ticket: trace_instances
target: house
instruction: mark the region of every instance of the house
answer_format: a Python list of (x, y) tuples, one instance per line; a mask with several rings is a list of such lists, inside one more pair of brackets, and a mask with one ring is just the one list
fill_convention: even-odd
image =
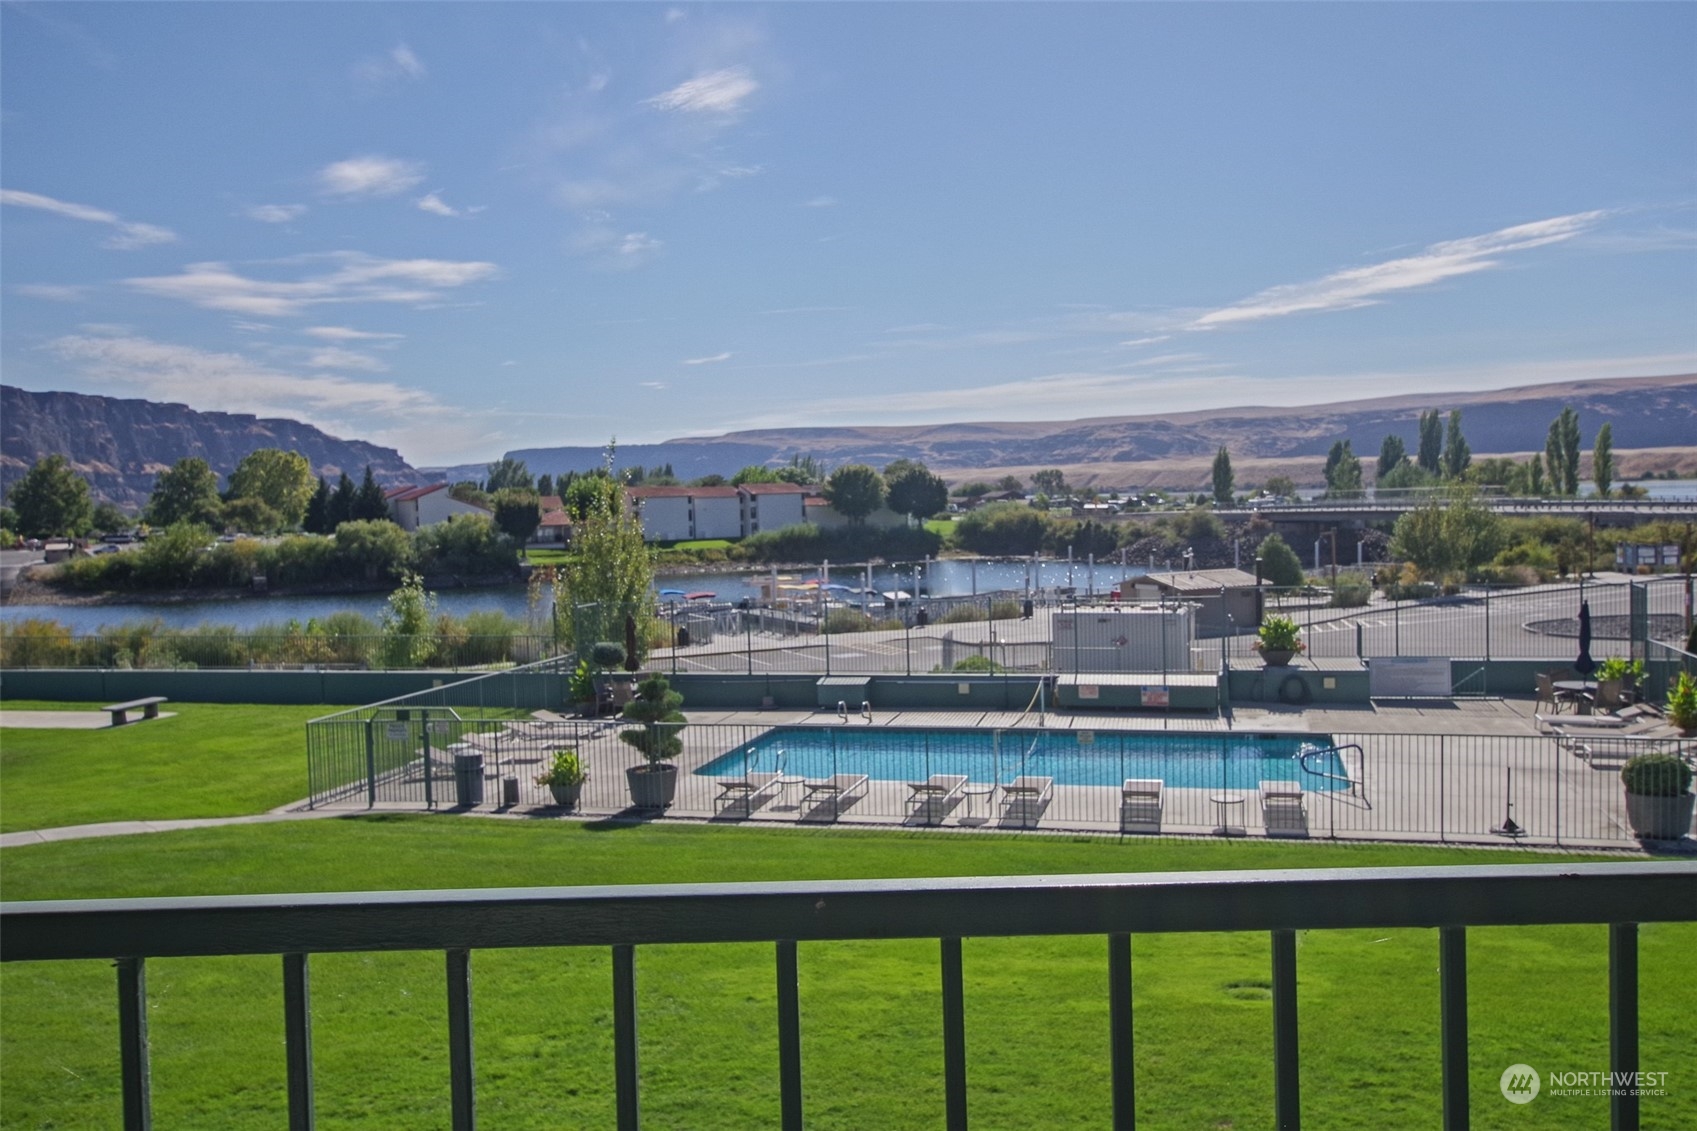
[(532, 538), (532, 544), (555, 545), (566, 545), (570, 542), (573, 523), (567, 511), (562, 508), (557, 508), (543, 514), (538, 527)]
[(1259, 624), (1258, 594), (1255, 575), (1242, 570), (1227, 568), (1147, 574), (1130, 583), (1131, 592), (1122, 594), (1128, 599), (1155, 601), (1163, 598), (1183, 600), (1198, 605), (1196, 632), (1198, 636), (1219, 636), (1249, 629)]
[(743, 537), (808, 522), (805, 502), (810, 488), (790, 483), (749, 483), (738, 488), (741, 504)]
[(479, 515), (490, 518), (491, 512), (482, 507), (453, 498), (449, 493), (449, 485), (445, 482), (422, 487), (406, 486), (391, 488), (384, 495), (392, 519), (405, 530), (410, 531), (443, 522), (460, 515)]
[(735, 539), (744, 536), (742, 498), (738, 488), (729, 486), (705, 487), (663, 486), (659, 487), (631, 487), (626, 489), (627, 503), (639, 518), (647, 541), (673, 541), (711, 539)]

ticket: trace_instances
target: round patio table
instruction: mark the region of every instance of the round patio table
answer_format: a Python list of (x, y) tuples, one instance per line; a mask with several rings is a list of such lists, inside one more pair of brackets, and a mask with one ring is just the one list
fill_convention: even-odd
[[(1236, 834), (1246, 834), (1247, 830), (1241, 820), (1245, 798), (1244, 794), (1237, 792), (1218, 792), (1210, 795), (1209, 801), (1216, 806), (1218, 814), (1218, 824), (1214, 831), (1215, 835), (1228, 836)], [(1235, 824), (1232, 819), (1235, 815), (1238, 819)]]

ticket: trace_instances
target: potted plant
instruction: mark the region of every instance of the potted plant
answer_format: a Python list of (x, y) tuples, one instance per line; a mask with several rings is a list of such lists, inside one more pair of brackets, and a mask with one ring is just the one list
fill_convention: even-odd
[[(1617, 656), (1611, 656), (1604, 659), (1598, 667), (1596, 674), (1599, 685), (1598, 700), (1608, 698), (1618, 700), (1626, 693), (1636, 693), (1637, 686), (1644, 673), (1644, 664), (1642, 660), (1630, 659)], [(1612, 695), (1606, 695), (1604, 685), (1612, 682), (1616, 684)]]
[(1690, 791), (1694, 771), (1679, 757), (1670, 753), (1648, 753), (1633, 756), (1624, 764), (1621, 775), (1626, 791), (1626, 804), (1628, 819), (1635, 835), (1644, 839), (1676, 840), (1690, 832), (1695, 796)]
[(583, 786), (587, 778), (580, 756), (574, 748), (563, 748), (553, 752), (552, 760), (547, 770), (535, 779), (537, 783), (548, 787), (556, 804), (567, 810), (575, 809), (579, 802)]
[(586, 717), (593, 717), (596, 713), (597, 698), (594, 677), (594, 668), (588, 658), (579, 658), (568, 678), (567, 685), (568, 695), (578, 712)]
[(679, 709), (683, 701), (682, 695), (671, 690), (664, 676), (652, 675), (638, 686), (634, 699), (624, 707), (622, 718), (641, 725), (639, 729), (628, 729), (620, 732), (619, 739), (642, 754), (646, 764), (626, 770), (633, 806), (642, 809), (663, 809), (671, 804), (675, 794), (678, 767), (667, 760), (680, 754), (683, 748), (680, 732), (687, 720)]
[(1304, 643), (1298, 639), (1299, 627), (1295, 619), (1277, 614), (1265, 617), (1260, 627), (1258, 637), (1252, 646), (1260, 654), (1267, 667), (1282, 667), (1288, 665), (1292, 658), (1306, 649)]
[(604, 641), (593, 644), (590, 653), (591, 664), (594, 671), (593, 682), (599, 700), (617, 707), (630, 702), (634, 681), (633, 677), (620, 671), (627, 661), (627, 652), (623, 645), (613, 641)]
[(1687, 737), (1697, 735), (1697, 682), (1690, 673), (1681, 672), (1669, 692), (1666, 707), (1667, 719)]

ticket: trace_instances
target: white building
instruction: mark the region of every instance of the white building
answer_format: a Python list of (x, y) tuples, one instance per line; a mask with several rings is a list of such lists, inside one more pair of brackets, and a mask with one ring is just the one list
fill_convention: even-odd
[(744, 534), (741, 497), (736, 487), (634, 487), (626, 489), (627, 502), (640, 519), (646, 541), (670, 541), (741, 538)]
[(479, 515), (491, 518), (491, 512), (484, 508), (455, 499), (450, 495), (447, 482), (423, 487), (396, 487), (384, 492), (391, 518), (406, 531), (414, 531), (421, 527), (437, 524), (459, 515)]
[(803, 523), (808, 520), (805, 502), (809, 492), (808, 487), (787, 483), (751, 483), (740, 486), (741, 520), (743, 537)]

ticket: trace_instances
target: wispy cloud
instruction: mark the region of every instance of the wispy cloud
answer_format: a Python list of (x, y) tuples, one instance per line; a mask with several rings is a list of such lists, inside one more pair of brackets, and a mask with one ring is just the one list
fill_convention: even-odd
[(278, 224), (290, 222), (307, 211), (307, 206), (300, 204), (263, 204), (248, 208), (245, 213), (252, 219), (267, 223)]
[(354, 66), (354, 76), (360, 81), (370, 85), (385, 86), (405, 81), (419, 81), (427, 75), (427, 68), (418, 57), (405, 43), (400, 43), (383, 55), (367, 57)]
[(192, 263), (177, 275), (126, 279), (127, 285), (144, 293), (181, 300), (201, 307), (260, 317), (282, 317), (302, 314), (312, 305), (375, 302), (422, 305), (440, 300), (444, 291), (497, 277), (499, 269), (494, 263), (422, 259), (402, 260), (383, 259), (355, 252), (337, 252), (307, 258), (313, 262), (328, 260), (337, 264), (336, 270), (291, 280), (259, 279), (243, 275), (221, 262)]
[(316, 326), (304, 329), (301, 333), (322, 340), (336, 342), (392, 340), (405, 338), (403, 334), (395, 333), (364, 331), (346, 327), (334, 326)]
[(350, 198), (393, 196), (414, 187), (424, 179), (424, 166), (419, 162), (366, 154), (330, 164), (319, 171), (317, 178), (321, 193), (328, 196)]
[(818, 306), (808, 306), (770, 309), (758, 311), (759, 315), (765, 316), (772, 315), (785, 315), (815, 313), (829, 313), (853, 311), (860, 308), (853, 306), (837, 306), (822, 305)]
[(14, 294), (26, 297), (59, 302), (80, 302), (88, 292), (86, 287), (74, 285), (47, 284), (17, 284), (10, 288)]
[(444, 217), (458, 217), (461, 212), (444, 202), (438, 194), (431, 193), (415, 201), (416, 205), (420, 210)]
[(705, 73), (646, 100), (646, 104), (662, 109), (692, 113), (731, 114), (740, 109), (742, 103), (760, 87), (746, 67), (737, 66)]
[(658, 390), (662, 390), (669, 387), (667, 383), (659, 381), (645, 381), (639, 383), (641, 387)]
[(1587, 211), (1505, 228), (1482, 235), (1432, 244), (1419, 253), (1363, 267), (1342, 270), (1312, 281), (1272, 287), (1233, 305), (1205, 313), (1190, 325), (1195, 330), (1302, 313), (1352, 309), (1374, 304), (1382, 295), (1421, 287), (1500, 266), (1503, 254), (1539, 248), (1568, 240), (1590, 229), (1607, 214), (1603, 211)]
[(572, 249), (579, 254), (593, 257), (601, 266), (623, 270), (642, 266), (660, 254), (665, 242), (645, 232), (621, 232), (604, 222), (596, 222), (579, 231), (572, 241)]
[(1163, 334), (1125, 340), (1118, 343), (1122, 347), (1133, 347), (1153, 344), (1169, 340), (1171, 336)]
[(835, 207), (839, 202), (837, 198), (827, 195), (820, 195), (812, 198), (804, 202), (804, 207), (815, 208), (826, 208)]
[(359, 352), (333, 346), (312, 351), (307, 360), (308, 367), (315, 369), (352, 370), (367, 372), (386, 372), (389, 366), (377, 358)]
[(118, 214), (96, 207), (58, 200), (41, 194), (0, 188), (0, 204), (37, 209), (72, 219), (109, 225), (114, 231), (101, 245), (114, 250), (133, 250), (176, 241), (178, 237), (173, 231), (156, 225), (123, 220)]
[(723, 352), (715, 355), (682, 360), (681, 364), (694, 366), (699, 365), (720, 363), (731, 359), (733, 354), (729, 352)]

